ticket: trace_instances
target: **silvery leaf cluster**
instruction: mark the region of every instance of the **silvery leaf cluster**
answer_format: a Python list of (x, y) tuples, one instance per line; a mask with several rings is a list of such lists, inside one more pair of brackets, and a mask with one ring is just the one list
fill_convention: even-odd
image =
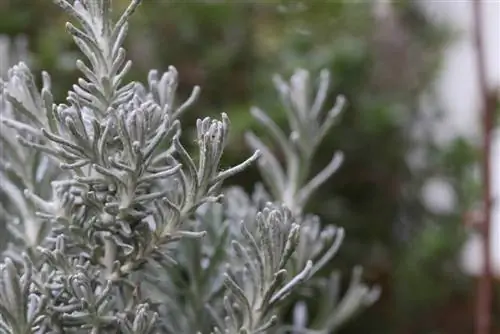
[[(251, 112), (266, 129), (285, 158), (283, 164), (256, 134), (247, 133), (247, 141), (254, 154), (236, 166), (221, 168), (221, 160), (229, 139), (230, 123), (228, 115), (222, 114), (220, 119), (207, 117), (196, 120), (195, 149), (191, 153), (182, 142), (182, 115), (194, 105), (201, 90), (196, 86), (185, 102), (177, 99), (178, 72), (172, 65), (166, 72), (150, 71), (145, 84), (124, 81), (133, 63), (127, 59), (123, 44), (128, 28), (128, 20), (141, 1), (133, 0), (115, 22), (110, 0), (54, 0), (72, 19), (65, 27), (85, 58), (75, 63), (82, 74), (61, 104), (54, 101), (50, 74), (41, 72), (41, 90), (36, 83), (36, 77), (23, 61), (12, 67), (0, 82), (1, 157), (0, 164), (0, 211), (13, 237), (0, 266), (0, 332), (9, 334), (44, 333), (127, 333), (142, 334), (165, 333), (187, 334), (204, 333), (276, 333), (291, 330), (302, 333), (328, 333), (335, 330), (360, 310), (377, 300), (378, 290), (362, 284), (360, 271), (356, 269), (349, 289), (340, 300), (338, 274), (325, 277), (319, 274), (336, 254), (344, 236), (342, 228), (323, 226), (317, 216), (305, 213), (306, 205), (316, 189), (339, 169), (342, 153), (335, 153), (330, 163), (317, 175), (310, 177), (310, 163), (318, 146), (331, 128), (344, 103), (343, 97), (324, 115), (323, 111), (328, 91), (329, 73), (321, 71), (317, 92), (311, 100), (310, 72), (299, 68), (288, 82), (277, 76), (275, 82), (292, 131), (288, 136), (264, 111), (254, 107)], [(224, 188), (224, 181), (254, 164), (258, 163), (264, 182), (250, 195), (240, 188)], [(320, 294), (323, 312), (311, 316), (307, 304)], [(285, 309), (294, 309), (292, 324), (286, 324)]]

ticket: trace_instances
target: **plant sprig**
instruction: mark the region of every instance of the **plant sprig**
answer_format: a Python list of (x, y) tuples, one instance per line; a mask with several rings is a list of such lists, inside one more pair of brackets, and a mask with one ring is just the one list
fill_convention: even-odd
[[(54, 0), (74, 21), (65, 26), (86, 59), (75, 62), (82, 75), (68, 93), (64, 103), (56, 103), (51, 92), (51, 77), (42, 71), (42, 89), (37, 88), (33, 74), (23, 62), (10, 69), (5, 80), (0, 82), (1, 143), (5, 149), (0, 166), (2, 204), (0, 210), (16, 240), (6, 253), (0, 269), (0, 331), (11, 334), (80, 333), (186, 334), (203, 333), (275, 333), (287, 328), (283, 316), (284, 304), (293, 307), (298, 315), (305, 317), (305, 291), (318, 286), (323, 295), (337, 282), (317, 275), (336, 253), (343, 238), (343, 230), (335, 227), (322, 227), (317, 217), (303, 213), (306, 204), (315, 190), (333, 174), (343, 158), (338, 152), (321, 173), (309, 179), (310, 162), (318, 145), (332, 126), (344, 102), (342, 98), (322, 117), (322, 110), (327, 94), (329, 75), (324, 70), (320, 75), (319, 89), (313, 102), (309, 101), (309, 72), (299, 69), (288, 83), (276, 76), (275, 82), (285, 107), (292, 132), (289, 137), (261, 110), (254, 108), (251, 112), (268, 131), (285, 155), (285, 165), (281, 165), (262, 140), (249, 132), (246, 139), (255, 152), (240, 164), (222, 170), (221, 162), (230, 132), (229, 116), (223, 113), (220, 119), (207, 117), (196, 120), (196, 152), (189, 152), (181, 141), (182, 115), (195, 104), (201, 89), (195, 86), (188, 100), (179, 103), (176, 97), (178, 73), (172, 65), (164, 72), (150, 71), (145, 85), (124, 80), (132, 65), (123, 47), (130, 17), (141, 1), (132, 0), (116, 22), (111, 18), (111, 0)], [(311, 332), (317, 328), (324, 333), (336, 329), (357, 311), (375, 301), (376, 293), (360, 281), (357, 271), (351, 287), (339, 304), (324, 300), (324, 311), (299, 330)], [(250, 166), (257, 161), (269, 193), (259, 186), (251, 197), (239, 188), (223, 189), (224, 181)], [(332, 312), (333, 318), (325, 317), (324, 312)]]

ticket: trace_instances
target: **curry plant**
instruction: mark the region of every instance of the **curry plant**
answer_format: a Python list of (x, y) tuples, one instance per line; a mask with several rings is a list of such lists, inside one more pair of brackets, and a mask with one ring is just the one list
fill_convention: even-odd
[[(39, 333), (160, 333), (185, 334), (208, 333), (331, 333), (361, 309), (377, 300), (379, 290), (362, 284), (358, 268), (346, 294), (340, 299), (337, 273), (327, 276), (320, 273), (337, 252), (344, 236), (342, 228), (322, 225), (318, 217), (304, 212), (308, 201), (315, 190), (331, 176), (341, 164), (343, 154), (335, 152), (330, 163), (316, 176), (310, 176), (310, 163), (318, 146), (331, 128), (344, 103), (342, 96), (330, 110), (325, 109), (329, 80), (328, 70), (320, 73), (317, 93), (312, 98), (310, 73), (299, 68), (289, 82), (277, 76), (275, 82), (292, 130), (288, 135), (263, 111), (254, 107), (251, 112), (275, 141), (277, 148), (273, 150), (254, 134), (248, 132), (247, 140), (254, 153), (239, 165), (221, 169), (221, 159), (229, 137), (230, 121), (225, 113), (218, 119), (206, 117), (196, 120), (196, 148), (190, 153), (181, 140), (183, 114), (196, 102), (201, 88), (195, 87), (186, 101), (176, 99), (178, 73), (172, 66), (165, 73), (151, 70), (145, 84), (124, 81), (132, 63), (127, 59), (123, 44), (128, 28), (128, 20), (141, 1), (133, 0), (117, 20), (113, 22), (111, 0), (54, 0), (73, 20), (65, 26), (86, 59), (75, 62), (82, 74), (61, 104), (53, 100), (50, 74), (42, 72), (42, 89), (37, 88), (34, 76), (24, 62), (13, 66), (0, 83), (1, 146), (0, 187), (2, 219), (13, 236), (0, 267), (0, 332), (16, 334)], [(224, 188), (224, 181), (257, 162), (264, 181), (251, 195), (236, 187)], [(321, 303), (308, 312), (311, 299)], [(273, 152), (280, 152), (285, 158), (283, 164)], [(291, 320), (284, 312), (290, 308), (294, 311)]]

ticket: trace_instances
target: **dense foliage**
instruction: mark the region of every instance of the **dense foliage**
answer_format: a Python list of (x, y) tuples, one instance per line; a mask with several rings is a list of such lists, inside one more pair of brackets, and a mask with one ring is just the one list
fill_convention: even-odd
[[(164, 70), (174, 63), (180, 74), (176, 95), (187, 100), (194, 85), (201, 85), (203, 89), (193, 110), (182, 116), (183, 131), (181, 139), (188, 151), (197, 154), (195, 120), (200, 114), (219, 118), (220, 112), (226, 112), (231, 120), (231, 130), (221, 162), (222, 166), (235, 165), (252, 153), (245, 144), (244, 133), (250, 128), (267, 143), (267, 135), (247, 111), (256, 101), (281, 128), (286, 129), (286, 117), (271, 85), (270, 73), (278, 72), (290, 77), (297, 67), (309, 69), (314, 77), (325, 67), (332, 73), (326, 103), (332, 106), (338, 93), (344, 93), (348, 102), (348, 110), (337, 118), (337, 126), (324, 139), (310, 167), (313, 173), (319, 172), (330, 160), (330, 152), (339, 149), (344, 152), (344, 161), (336, 175), (319, 188), (305, 210), (318, 213), (323, 223), (342, 226), (348, 235), (331, 266), (342, 270), (341, 290), (346, 291), (354, 265), (363, 264), (363, 279), (382, 285), (382, 298), (356, 320), (343, 327), (342, 333), (377, 332), (383, 333), (398, 332), (427, 333), (432, 332), (470, 333), (471, 316), (463, 316), (470, 308), (470, 286), (456, 268), (456, 251), (461, 239), (462, 213), (468, 210), (476, 197), (475, 179), (468, 166), (478, 155), (462, 139), (445, 148), (435, 146), (429, 130), (435, 121), (431, 112), (419, 113), (421, 93), (429, 94), (440, 59), (440, 51), (444, 41), (442, 31), (424, 17), (412, 1), (398, 1), (386, 13), (366, 3), (278, 1), (264, 4), (260, 2), (183, 2), (155, 1), (139, 8), (131, 19), (132, 29), (124, 41), (128, 56), (134, 63), (125, 80), (144, 82), (145, 73), (152, 67)], [(55, 101), (63, 101), (68, 90), (81, 74), (73, 67), (79, 52), (62, 28), (68, 17), (56, 9), (50, 1), (0, 0), (0, 32), (20, 41), (23, 50), (23, 38), (29, 42), (28, 52), (24, 58), (34, 74), (46, 69), (52, 76), (51, 90)], [(452, 187), (456, 195), (455, 208), (450, 212), (430, 212), (420, 193), (434, 180), (444, 178)], [(242, 185), (249, 193), (260, 176), (252, 166), (225, 183)], [(115, 17), (129, 5), (126, 0), (115, 0)], [(281, 163), (283, 155), (271, 147)], [(33, 77), (39, 86), (39, 76)]]
[[(221, 121), (208, 117), (196, 121), (196, 154), (190, 154), (181, 143), (181, 116), (197, 99), (201, 89), (196, 85), (186, 102), (177, 103), (178, 72), (173, 66), (161, 76), (155, 69), (149, 72), (147, 85), (123, 80), (132, 65), (122, 45), (128, 29), (128, 20), (139, 4), (139, 0), (132, 1), (115, 23), (112, 19), (110, 1), (76, 1), (56, 0), (80, 27), (67, 22), (66, 27), (87, 61), (77, 60), (76, 65), (83, 75), (67, 94), (66, 103), (55, 103), (49, 73), (42, 72), (43, 86), (39, 92), (30, 69), (22, 62), (10, 69), (5, 81), (1, 81), (2, 159), (0, 175), (3, 219), (16, 241), (10, 243), (0, 270), (0, 330), (10, 334), (33, 333), (277, 333), (293, 329), (305, 333), (329, 333), (335, 331), (359, 310), (378, 299), (379, 288), (371, 289), (360, 281), (359, 268), (342, 300), (338, 297), (339, 283), (336, 275), (325, 278), (316, 275), (335, 255), (343, 238), (343, 230), (329, 226), (322, 228), (317, 216), (305, 214), (304, 208), (311, 196), (338, 168), (343, 156), (337, 152), (321, 172), (311, 178), (310, 163), (318, 146), (333, 125), (344, 104), (342, 96), (325, 114), (325, 104), (330, 78), (328, 71), (321, 71), (317, 92), (312, 95), (309, 71), (298, 69), (288, 82), (277, 76), (274, 80), (289, 122), (290, 134), (286, 135), (261, 109), (254, 108), (251, 113), (267, 130), (286, 159), (283, 167), (268, 146), (250, 131), (247, 135), (249, 145), (257, 150), (251, 157), (231, 168), (221, 168), (221, 158), (228, 139), (230, 121), (224, 112)], [(237, 187), (222, 191), (223, 182), (254, 163), (258, 162), (268, 193), (260, 186), (251, 197)], [(322, 300), (321, 311), (310, 312), (307, 300)], [(289, 307), (295, 312), (291, 324), (282, 315)]]

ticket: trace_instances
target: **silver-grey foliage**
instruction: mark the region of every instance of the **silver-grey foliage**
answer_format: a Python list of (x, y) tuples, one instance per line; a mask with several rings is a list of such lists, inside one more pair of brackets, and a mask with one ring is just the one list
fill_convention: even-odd
[[(332, 226), (322, 227), (318, 217), (304, 213), (305, 206), (315, 190), (335, 172), (343, 159), (340, 153), (334, 154), (330, 163), (316, 176), (310, 177), (310, 163), (318, 146), (331, 128), (344, 103), (342, 98), (323, 116), (329, 81), (328, 71), (321, 71), (317, 94), (311, 99), (309, 71), (298, 70), (288, 82), (276, 76), (275, 82), (289, 121), (291, 132), (288, 136), (261, 109), (253, 108), (251, 113), (267, 130), (285, 158), (283, 165), (261, 139), (249, 132), (246, 140), (256, 152), (238, 166), (222, 169), (220, 163), (230, 128), (228, 116), (223, 114), (220, 120), (209, 118), (199, 119), (196, 124), (196, 152), (189, 153), (181, 142), (181, 116), (197, 99), (201, 89), (195, 87), (187, 101), (176, 101), (178, 74), (173, 66), (163, 74), (151, 70), (146, 85), (123, 81), (131, 65), (122, 46), (128, 27), (128, 20), (141, 1), (133, 0), (115, 24), (111, 19), (111, 0), (55, 0), (78, 24), (67, 23), (66, 28), (87, 60), (75, 63), (83, 75), (68, 93), (65, 103), (55, 103), (51, 91), (51, 80), (48, 73), (42, 73), (42, 90), (37, 89), (33, 75), (24, 63), (15, 64), (0, 83), (1, 151), (0, 176), (1, 215), (15, 239), (10, 244), (0, 268), (0, 333), (19, 334), (38, 333), (165, 333), (180, 334), (211, 333), (332, 333), (354, 314), (377, 299), (379, 290), (362, 284), (359, 268), (355, 270), (351, 284), (345, 296), (339, 301), (338, 273), (324, 278), (318, 274), (337, 252), (344, 235), (343, 230)], [(264, 181), (251, 196), (239, 188), (222, 189), (224, 180), (242, 171), (257, 160)], [(312, 300), (319, 302), (318, 312), (309, 315), (307, 303)], [(283, 312), (290, 307), (293, 311), (293, 323), (287, 325)]]

